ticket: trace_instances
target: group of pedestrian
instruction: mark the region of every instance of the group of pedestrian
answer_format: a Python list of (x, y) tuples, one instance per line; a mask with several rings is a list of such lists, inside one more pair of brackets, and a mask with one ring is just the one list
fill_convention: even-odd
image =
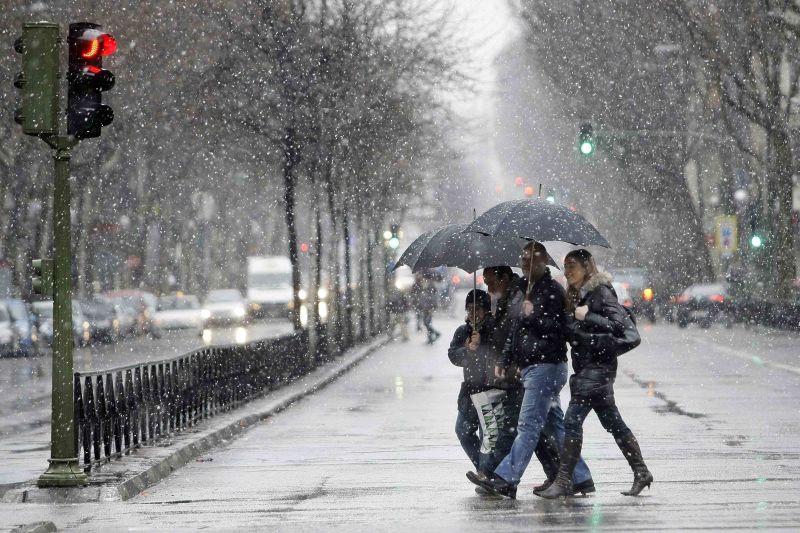
[[(534, 454), (541, 464), (547, 479), (533, 489), (534, 494), (548, 499), (595, 492), (591, 471), (581, 457), (583, 421), (593, 409), (604, 428), (612, 434), (634, 472), (633, 487), (622, 494), (636, 496), (654, 480), (646, 466), (636, 438), (624, 422), (615, 404), (613, 387), (617, 368), (617, 357), (640, 342), (633, 318), (618, 302), (609, 274), (598, 271), (592, 255), (583, 248), (566, 255), (564, 270), (568, 286), (566, 290), (549, 274), (547, 249), (539, 242), (530, 242), (522, 252), (520, 266), (526, 277), (517, 276), (508, 265), (485, 268), (483, 275), (489, 291), (471, 290), (465, 302), (466, 320), (455, 332), (447, 354), (452, 363), (463, 368), (463, 380), (457, 403), (456, 435), (475, 470), (466, 474), (481, 495), (498, 494), (515, 499), (518, 485)], [(568, 377), (567, 343), (571, 346), (573, 375), (569, 377), (571, 398), (565, 416), (560, 405), (560, 393)]]

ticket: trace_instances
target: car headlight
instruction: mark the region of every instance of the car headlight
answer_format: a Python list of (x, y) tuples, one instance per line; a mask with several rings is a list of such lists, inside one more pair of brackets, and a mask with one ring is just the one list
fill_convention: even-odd
[(305, 300), (307, 297), (307, 293), (305, 289), (300, 289), (298, 292), (298, 296), (300, 300)]
[(211, 317), (211, 313), (210, 310), (206, 309), (202, 309), (200, 315), (202, 319), (208, 319)]
[(246, 311), (244, 307), (237, 307), (234, 311), (234, 315), (237, 317), (244, 317), (246, 313)]
[(328, 292), (327, 288), (323, 287), (320, 287), (317, 292), (317, 295), (320, 300), (325, 300), (328, 296)]

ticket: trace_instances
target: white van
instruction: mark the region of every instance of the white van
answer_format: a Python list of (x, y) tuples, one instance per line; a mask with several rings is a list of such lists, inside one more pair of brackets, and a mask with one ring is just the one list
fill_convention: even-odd
[(291, 316), (291, 307), (293, 302), (292, 281), (292, 268), (290, 258), (282, 256), (254, 256), (247, 258), (247, 290), (246, 297), (251, 315), (259, 317), (270, 316)]

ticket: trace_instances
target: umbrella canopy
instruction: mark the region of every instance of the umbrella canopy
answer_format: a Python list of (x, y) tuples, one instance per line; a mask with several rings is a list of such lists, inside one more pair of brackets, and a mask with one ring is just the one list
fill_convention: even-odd
[(540, 241), (560, 241), (580, 246), (595, 245), (610, 248), (608, 241), (600, 234), (598, 230), (580, 215), (564, 206), (550, 203), (541, 199), (520, 199), (503, 202), (488, 210), (466, 227), (466, 232), (476, 232), (497, 237), (514, 237)]
[[(465, 232), (466, 224), (453, 224), (424, 233), (409, 245), (398, 260), (394, 269), (404, 265), (409, 266), (413, 272), (443, 266), (456, 267), (469, 272), (474, 272), (483, 267), (505, 265), (517, 265), (522, 250), (529, 241), (521, 238), (506, 236), (495, 237), (473, 232)], [(554, 261), (548, 256), (549, 265), (556, 266)]]

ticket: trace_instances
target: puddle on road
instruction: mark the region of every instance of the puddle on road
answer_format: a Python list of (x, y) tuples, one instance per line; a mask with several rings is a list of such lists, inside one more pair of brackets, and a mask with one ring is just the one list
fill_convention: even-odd
[(695, 419), (707, 418), (705, 414), (687, 411), (678, 406), (677, 402), (667, 398), (665, 394), (657, 390), (655, 381), (649, 380), (643, 380), (639, 378), (631, 371), (627, 370), (623, 372), (636, 383), (647, 390), (647, 396), (657, 398), (665, 403), (664, 405), (651, 407), (655, 412), (661, 414), (675, 414)]

